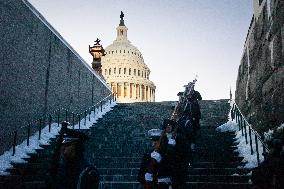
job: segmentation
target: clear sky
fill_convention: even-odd
[[[196,90],[199,90],[204,99],[216,99],[229,98],[229,91],[230,85],[234,93],[235,88],[238,68],[243,50],[244,42],[253,13],[252,0],[29,0],[43,15],[51,24],[87,62],[92,63],[92,58],[88,51],[88,46],[93,45],[93,41],[97,38],[101,39],[101,44],[105,47],[111,44],[116,37],[116,28],[119,23],[120,10],[125,14],[125,24],[128,28],[128,39],[140,50],[143,55],[145,62],[151,70],[150,78],[156,85],[156,101],[173,100],[177,100],[176,94],[184,89],[183,85],[194,79],[195,75],[198,75],[198,80],[196,84]]]

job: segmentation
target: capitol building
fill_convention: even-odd
[[[127,35],[128,28],[125,26],[123,18],[124,16],[121,11],[120,19],[121,18],[119,26],[116,28],[117,32],[117,36],[113,43],[105,48],[105,56],[101,57],[102,74],[107,83],[111,88],[114,94],[116,94],[118,102],[128,103],[135,102],[155,102],[155,90],[156,88],[153,82],[149,80],[150,70],[144,62],[143,56],[139,50],[128,40]]]

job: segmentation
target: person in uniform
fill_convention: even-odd
[[[176,189],[185,189],[186,187],[186,180],[188,173],[189,164],[191,160],[190,146],[188,138],[188,132],[185,126],[186,121],[187,117],[183,114],[180,119],[176,122],[174,130],[175,142],[176,143],[174,147],[173,159],[172,164],[173,164],[172,173],[172,180],[173,188]]]
[[[148,131],[148,133],[152,141],[152,148],[153,148],[150,153],[144,155],[143,159],[138,176],[138,181],[143,184],[144,189],[170,189],[171,187],[171,164],[167,151],[168,140],[166,136],[162,136],[162,130],[158,129],[152,129]]]
[[[187,120],[185,124],[185,127],[189,129],[188,135],[190,141],[190,145],[191,151],[195,151],[196,138],[197,138],[198,131],[200,128],[201,110],[200,112],[199,100],[202,100],[202,98],[199,92],[194,90],[192,92],[188,94],[187,98],[187,102],[184,109],[184,113],[187,118],[186,117]]]
[[[54,163],[57,164],[57,167],[52,167],[57,170],[53,170],[52,175],[51,175],[56,183],[53,184],[54,188],[67,189],[93,189],[98,188],[99,184],[99,175],[98,171],[95,166],[91,165],[84,157],[84,143],[89,137],[85,134],[81,132],[66,128],[70,124],[67,122],[62,122],[62,128],[60,132],[60,136],[58,140],[59,149],[58,154],[55,154],[56,159],[53,159]]]

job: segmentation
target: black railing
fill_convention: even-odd
[[[235,120],[238,125],[239,129],[239,130],[245,138],[246,145],[249,145],[251,154],[252,156],[255,152],[256,153],[258,166],[260,163],[260,153],[259,144],[261,145],[263,150],[263,155],[265,159],[265,153],[268,152],[269,152],[269,150],[267,146],[264,142],[263,137],[260,136],[251,126],[245,117],[241,112],[239,108],[235,102],[233,102],[232,105],[230,112],[232,120]],[[253,140],[255,144],[255,149],[253,149]],[[254,138],[253,136],[254,134]]]
[[[40,140],[41,139],[42,129],[45,128],[47,121],[48,128],[48,132],[51,132],[52,128],[52,123],[56,123],[58,128],[59,127],[61,122],[64,121],[68,121],[71,123],[72,129],[76,129],[75,128],[76,123],[78,123],[78,129],[81,129],[81,119],[83,120],[84,118],[84,125],[86,125],[87,115],[90,122],[91,118],[91,114],[93,110],[94,115],[94,119],[96,114],[96,109],[102,112],[103,110],[103,105],[106,104],[116,101],[115,95],[114,94],[110,94],[95,104],[91,107],[86,110],[81,112],[82,113],[76,113],[67,109],[63,108],[60,108],[53,112],[39,119],[35,120],[35,122],[31,123],[28,124],[27,127],[22,126],[13,131],[10,135],[13,138],[12,143],[12,156],[14,156],[16,152],[16,148],[18,139],[19,131],[22,130],[27,129],[27,141],[26,145],[29,146],[30,144],[30,140],[32,129],[35,131],[38,130],[38,140]],[[37,129],[31,127],[35,125],[36,125]]]

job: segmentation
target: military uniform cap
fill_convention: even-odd
[[[151,140],[156,141],[160,139],[162,132],[162,130],[158,129],[152,129],[148,131],[148,135],[149,135]]]
[[[70,123],[66,121],[63,121],[61,124],[61,131],[59,132],[65,133],[65,132],[67,128],[69,124],[70,126]]]
[[[70,144],[74,142],[79,142],[80,141],[79,138],[70,136],[66,134],[64,134],[62,142],[62,144]]]
[[[89,139],[88,135],[84,133],[77,130],[67,128],[67,127],[70,123],[65,121],[63,122],[62,123],[62,127],[60,132],[63,133],[63,139],[62,144],[65,144],[73,142],[78,142],[83,143]]]

